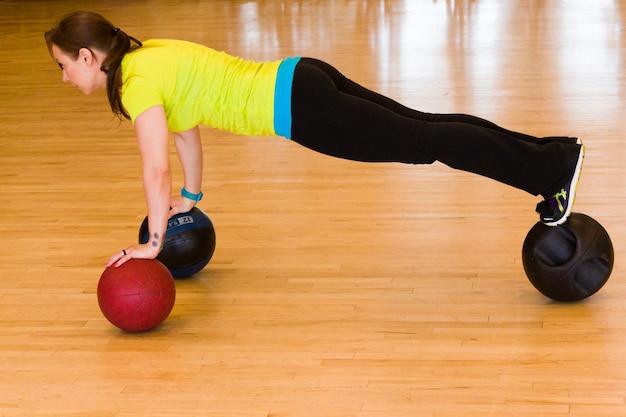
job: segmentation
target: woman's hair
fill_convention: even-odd
[[[46,42],[49,50],[52,55],[52,45],[54,45],[73,58],[77,60],[80,49],[85,48],[91,50],[95,49],[107,55],[100,69],[107,74],[107,93],[110,105],[114,114],[120,118],[130,119],[129,115],[123,106],[120,93],[122,81],[121,62],[127,52],[142,46],[141,42],[127,34],[115,26],[102,16],[96,13],[80,11],[66,15],[58,24],[45,33]]]

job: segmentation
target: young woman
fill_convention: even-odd
[[[76,12],[66,16],[44,35],[49,51],[62,70],[64,82],[73,84],[86,94],[106,88],[113,113],[120,117],[133,120],[142,160],[143,181],[148,210],[150,238],[146,244],[132,245],[111,256],[106,265],[118,266],[132,258],[156,258],[162,246],[168,218],[175,214],[188,211],[201,199],[202,151],[198,125],[203,124],[241,134],[282,136],[314,150],[337,157],[360,161],[428,164],[438,161],[455,168],[479,174],[543,197],[536,209],[544,223],[554,226],[564,223],[571,211],[585,150],[576,138],[562,137],[539,138],[507,130],[474,116],[457,114],[430,114],[416,111],[352,82],[327,63],[314,59],[297,57],[271,62],[251,62],[193,43],[176,40],[150,40],[143,43],[128,35],[97,13]],[[172,197],[168,149],[171,131],[184,172],[184,185],[180,195]]]

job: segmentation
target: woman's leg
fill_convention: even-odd
[[[552,136],[540,138],[518,132],[511,131],[503,128],[487,120],[472,115],[462,114],[437,114],[421,112],[407,107],[385,96],[368,89],[356,83],[342,75],[339,71],[329,64],[322,61],[309,58],[303,60],[318,68],[328,75],[339,91],[380,105],[398,114],[417,120],[434,123],[443,122],[454,122],[471,124],[475,126],[482,127],[502,132],[511,137],[536,143],[559,142],[573,144],[577,142],[577,138],[573,137]]]
[[[571,177],[577,162],[581,146],[573,144],[574,138],[537,138],[503,129],[486,120],[466,115],[441,115],[429,114],[410,109],[386,97],[368,90],[347,79],[331,66],[320,61],[303,58],[295,70],[292,97],[292,137],[294,141],[320,152],[347,159],[374,162],[397,162],[421,164],[439,161],[454,168],[476,173],[524,190],[534,195],[541,194],[547,199],[559,190]]]

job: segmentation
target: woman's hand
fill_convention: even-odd
[[[170,218],[176,214],[185,213],[189,212],[195,206],[197,202],[181,196],[173,196],[170,201],[170,210],[169,214]]]
[[[140,259],[154,259],[158,256],[160,248],[155,249],[155,245],[148,243],[131,246],[111,256],[105,266],[108,267],[112,265],[118,267],[131,259],[137,258]],[[173,196],[171,199],[171,209],[169,215],[171,217],[177,214],[189,212],[196,205],[195,201],[179,196]]]
[[[159,248],[156,249],[152,246],[147,243],[127,247],[127,248],[120,251],[111,256],[111,257],[105,265],[107,268],[111,266],[118,267],[131,259],[154,259],[158,256],[159,252]]]

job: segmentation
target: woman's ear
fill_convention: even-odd
[[[79,51],[78,55],[78,59],[83,62],[88,66],[92,66],[94,62],[95,58],[95,57],[91,50],[87,48],[81,48]]]

